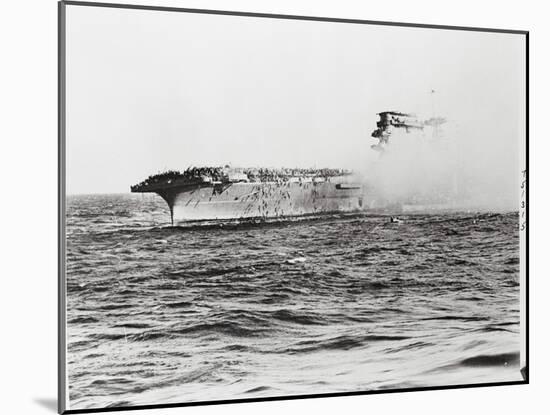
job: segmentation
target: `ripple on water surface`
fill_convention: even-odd
[[[519,371],[519,241],[517,214],[460,214],[408,216],[402,224],[390,224],[383,216],[335,215],[297,222],[257,224],[210,223],[174,228],[168,227],[169,212],[160,198],[139,195],[69,196],[67,211],[67,301],[68,361],[70,409],[269,396],[522,380]]]

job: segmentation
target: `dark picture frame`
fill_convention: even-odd
[[[128,410],[153,409],[252,402],[349,396],[456,389],[525,384],[529,383],[529,230],[528,222],[529,210],[529,31],[478,27],[470,27],[351,19],[244,12],[123,4],[73,1],[59,1],[58,6],[58,183],[58,349],[58,412],[68,414],[106,412]],[[481,383],[374,390],[276,396],[212,400],[196,402],[164,403],[149,405],[122,406],[85,409],[71,409],[66,406],[67,398],[67,343],[66,334],[67,314],[67,294],[65,268],[66,264],[66,154],[66,113],[67,109],[66,94],[66,11],[68,7],[95,8],[107,8],[167,12],[192,14],[233,16],[263,19],[273,19],[294,20],[306,22],[310,21],[356,25],[382,26],[493,33],[511,34],[524,37],[526,60],[524,64],[526,73],[525,132],[526,138],[525,147],[526,157],[522,188],[524,192],[524,207],[520,210],[525,237],[525,284],[524,289],[525,337],[525,364],[522,370],[523,380],[491,383]]]

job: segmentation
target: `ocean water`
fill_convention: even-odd
[[[68,370],[70,409],[341,392],[522,380],[519,369],[519,238],[517,213],[464,213],[406,216],[403,224],[391,224],[385,216],[355,215],[333,215],[305,221],[259,224],[210,223],[170,228],[168,207],[158,196],[128,195],[69,196],[67,200],[67,302]]]

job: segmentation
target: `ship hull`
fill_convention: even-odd
[[[293,217],[298,216],[337,212],[350,212],[362,210],[363,198],[361,186],[326,181],[301,183],[293,182],[233,183],[223,185],[207,184],[200,184],[157,191],[167,202],[171,211],[173,225],[194,220],[222,220],[260,218],[264,219]]]

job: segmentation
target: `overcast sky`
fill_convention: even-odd
[[[518,153],[524,136],[525,64],[524,37],[520,35],[226,16],[74,6],[67,6],[67,194],[128,192],[131,185],[158,171],[202,165],[332,167],[361,168],[375,160],[370,133],[376,128],[377,112],[392,109],[431,116],[433,110],[449,119],[462,154],[495,178],[514,181],[520,168]]]

